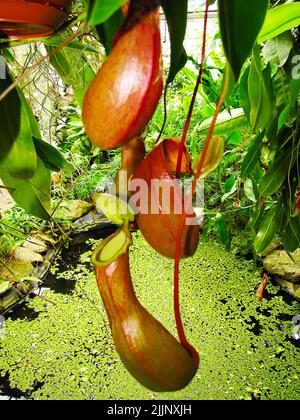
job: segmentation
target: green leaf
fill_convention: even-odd
[[[277,223],[278,219],[278,215],[277,208],[269,211],[261,224],[259,231],[255,239],[254,244],[254,248],[257,254],[259,254],[263,252],[271,242],[278,228],[278,224]]]
[[[95,26],[103,23],[109,19],[120,7],[129,0],[89,0],[89,7],[88,20],[90,25]]]
[[[95,73],[84,54],[75,52],[67,48],[67,47],[60,51],[55,51],[53,47],[45,46],[47,51],[50,53],[53,53],[50,58],[50,62],[65,83],[72,86],[77,100],[80,106],[82,106],[84,96],[90,84],[95,77]]]
[[[217,120],[214,131],[214,135],[220,135],[224,134],[228,135],[231,131],[235,131],[244,127],[248,125],[247,119],[242,108],[238,108],[231,111],[231,113],[224,111],[219,114]],[[203,121],[200,125],[198,130],[199,135],[206,135],[210,129],[212,118],[210,118]]]
[[[224,142],[223,138],[217,136],[213,136],[211,140],[208,148],[206,153],[202,169],[200,177],[202,179],[206,177],[210,173],[214,171],[220,164],[222,160],[224,151]],[[194,168],[196,172],[202,156],[202,152],[196,159],[193,164],[193,168]]]
[[[30,124],[28,118],[26,109],[23,104],[20,97],[21,93],[18,88],[10,92],[0,103],[0,125],[1,129],[0,136],[0,163],[1,171],[4,167],[12,176],[21,179],[29,179],[33,177],[36,167],[36,154],[32,138]],[[2,92],[14,82],[8,74],[6,80],[0,80],[0,92]]]
[[[21,207],[28,213],[45,220],[49,219],[50,205],[50,185],[51,177],[50,172],[44,165],[40,158],[37,158],[37,168],[34,177],[29,180],[20,180],[12,177],[7,170],[1,170],[1,178],[5,186],[7,187],[10,194],[17,204],[17,205]]]
[[[266,90],[269,98],[271,102],[271,105],[273,105],[274,99],[273,81],[272,76],[272,67],[270,63],[268,63],[266,67],[264,69],[262,73],[263,73],[263,76]]]
[[[296,114],[296,107],[294,102],[292,102],[286,106],[280,114],[279,116],[278,123],[278,130],[280,130],[284,125],[288,127],[292,127],[293,124],[296,119],[297,115]]]
[[[261,208],[257,205],[253,213],[249,222],[249,227],[253,229],[256,229],[261,223],[262,218],[264,214],[265,209],[265,205],[264,204]]]
[[[273,194],[278,191],[284,182],[288,174],[288,170],[292,165],[291,159],[292,159],[291,153],[283,153],[281,152],[279,157],[276,158],[268,171],[262,179],[259,188],[259,192],[262,197],[267,197]]]
[[[104,45],[105,49],[107,55],[109,55],[113,47],[115,36],[119,31],[124,21],[124,16],[121,9],[119,9],[105,22],[103,24],[99,25],[96,26],[96,29],[102,44]]]
[[[266,17],[264,24],[258,37],[258,42],[261,43],[277,36],[284,32],[289,30],[299,25],[300,25],[300,3],[295,2],[278,6],[268,11]]]
[[[81,52],[100,55],[98,54],[102,53],[96,48],[90,45],[77,41],[73,41],[69,43],[68,43],[67,47],[63,47],[66,48],[77,50]],[[43,43],[48,46],[53,47],[57,47],[61,46],[64,41],[64,40],[58,37],[48,37],[44,39],[43,38]]]
[[[290,252],[293,252],[300,247],[300,219],[299,217],[297,218],[290,218],[285,229],[284,236],[283,244],[285,249]]]
[[[220,242],[225,246],[228,251],[230,250],[231,246],[231,237],[226,220],[222,214],[218,213],[216,216],[214,226],[215,230],[217,231]]]
[[[241,105],[242,105],[243,109],[248,120],[250,122],[251,103],[250,102],[249,96],[248,83],[250,71],[250,66],[247,66],[240,79],[239,97]]]
[[[32,134],[32,136],[38,137],[40,138],[41,136],[40,129],[36,118],[24,95],[22,91],[20,89],[19,92],[20,99],[23,105],[26,110],[30,126]]]
[[[26,108],[29,121],[32,132],[32,136],[34,144],[37,154],[43,161],[46,166],[51,170],[56,171],[61,169],[71,171],[74,169],[72,165],[66,161],[60,152],[48,143],[44,142],[41,138],[41,135],[38,123],[35,116],[26,99],[22,92],[20,90],[20,98],[24,107]]]
[[[185,65],[187,60],[187,56],[183,44],[185,38],[187,22],[188,0],[161,0],[161,5],[163,8],[167,21],[169,30],[171,46],[171,61],[168,78],[167,80],[167,84],[171,83],[174,79],[176,75]]]
[[[268,40],[263,49],[263,53],[264,59],[272,64],[277,67],[282,67],[286,62],[293,47],[293,41],[292,36],[290,32],[285,32],[272,39]]]
[[[291,100],[290,91],[291,93],[291,79],[282,68],[279,68],[273,80],[274,93],[276,100],[276,108],[280,111],[282,111],[286,106],[290,104]]]
[[[255,203],[257,202],[257,199],[254,192],[253,181],[249,178],[244,181],[244,191],[247,198],[251,201]]]
[[[4,293],[11,288],[11,282],[7,280],[6,280],[0,276],[0,295]]]
[[[298,98],[300,90],[300,77],[298,78],[293,78],[293,80],[291,82],[290,89],[290,93],[291,101],[296,101]]]
[[[255,175],[254,173],[251,177],[252,184],[254,196],[256,200],[257,203],[260,197],[259,196],[259,194],[258,183]]]
[[[232,131],[234,132],[230,133],[226,141],[226,144],[229,145],[239,145],[241,142],[243,137],[242,136],[241,132],[237,130],[238,131]]]
[[[221,91],[223,92],[225,101],[229,100],[234,91],[236,83],[235,76],[231,67],[230,63],[227,61],[223,78]]]
[[[251,52],[259,33],[263,25],[270,0],[219,0],[219,15],[222,40],[226,55],[229,61],[234,73],[236,81],[238,80],[242,67]]]
[[[266,127],[270,119],[272,110],[272,104],[265,83],[265,79],[262,71],[261,62],[259,54],[259,51],[255,48],[253,52],[248,81],[248,89],[250,102],[251,106],[250,117],[250,124],[253,130],[256,131],[262,128]]]
[[[37,137],[33,137],[34,142],[38,156],[42,159],[47,168],[53,171],[65,170],[68,171],[74,171],[74,166],[67,162],[61,153],[53,146]]]
[[[230,192],[234,185],[235,185],[236,181],[237,180],[233,177],[231,177],[227,179],[222,188],[222,191],[226,193]]]
[[[256,135],[253,140],[249,148],[246,156],[243,161],[241,171],[241,176],[242,178],[246,178],[251,174],[258,162],[260,158],[263,141],[265,135],[265,131],[262,131],[262,132]]]
[[[237,192],[239,184],[238,180],[234,181],[233,179],[234,182],[230,190],[223,195],[221,199],[221,202],[224,203],[227,198],[228,198]],[[224,186],[225,190],[227,190],[227,186],[226,185],[229,180],[228,179]],[[230,181],[232,180],[231,178]]]
[[[15,62],[14,51],[8,48],[3,48],[2,53],[7,63],[11,64]]]

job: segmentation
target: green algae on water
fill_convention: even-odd
[[[218,244],[211,242],[200,246],[194,258],[181,262],[181,287],[182,315],[189,340],[196,346],[200,354],[200,368],[195,378],[187,388],[179,392],[158,394],[147,390],[137,383],[124,368],[114,348],[106,315],[98,293],[92,267],[88,262],[92,250],[81,256],[76,269],[60,272],[58,277],[66,279],[76,278],[75,291],[71,294],[57,293],[51,290],[44,295],[51,303],[38,298],[29,301],[26,310],[20,310],[6,321],[6,336],[0,340],[0,377],[9,373],[10,387],[20,389],[34,399],[176,399],[180,400],[199,399],[298,399],[300,394],[300,350],[291,339],[294,316],[300,315],[300,303],[286,298],[277,286],[268,285],[267,298],[260,302],[255,299],[255,291],[261,280],[260,273],[251,262],[239,259],[227,252]],[[156,254],[137,232],[130,252],[132,275],[137,294],[143,305],[172,332],[176,334],[173,312],[173,262]]]

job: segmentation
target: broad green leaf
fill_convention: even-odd
[[[235,76],[233,71],[229,62],[227,61],[223,78],[221,91],[223,92],[224,98],[225,101],[229,99],[233,93],[236,83]]]
[[[291,100],[291,79],[282,68],[279,68],[273,80],[274,94],[274,95],[276,99],[276,107],[278,111],[282,111],[286,106],[290,104]]]
[[[214,226],[215,230],[217,231],[220,242],[225,246],[228,251],[230,250],[231,246],[231,237],[226,220],[222,214],[218,213],[216,216]]]
[[[33,177],[36,167],[36,154],[31,133],[31,129],[26,110],[21,100],[21,94],[18,88],[8,94],[0,103],[0,142],[1,146],[0,151],[0,165],[1,169],[5,167],[11,176],[21,179],[29,179]],[[6,80],[0,80],[0,92],[2,92],[13,82],[8,73]]]
[[[259,196],[259,191],[258,187],[259,181],[258,183],[254,173],[253,174],[250,179],[251,179],[252,183],[253,191],[254,196],[256,200],[257,203],[260,197]]]
[[[239,145],[241,142],[243,138],[241,132],[237,130],[238,131],[232,131],[234,132],[230,133],[226,141],[226,145]]]
[[[237,192],[239,184],[238,180],[236,180],[232,186],[229,192],[226,193],[222,196],[221,201],[223,203],[231,196]]]
[[[265,131],[263,131],[255,136],[249,148],[246,156],[243,161],[241,171],[241,176],[242,178],[246,178],[251,174],[258,162],[260,158],[262,145],[263,144],[263,140],[265,136]]]
[[[1,276],[0,277],[0,295],[4,293],[12,287],[12,286],[11,282],[5,279]]]
[[[48,52],[52,52],[53,53],[50,58],[50,62],[65,83],[72,86],[77,100],[80,106],[82,106],[84,96],[90,84],[95,77],[95,73],[87,59],[82,53],[78,53],[71,50],[66,47],[62,51],[54,52],[54,47],[45,46]]]
[[[265,209],[265,205],[264,204],[261,208],[259,205],[256,205],[256,207],[253,213],[249,222],[249,227],[253,229],[257,229],[257,228],[261,223],[261,221],[263,217]]]
[[[273,78],[272,80],[272,67],[270,63],[268,63],[266,67],[263,70],[263,77],[265,85],[266,90],[271,103],[271,105],[273,105],[274,99]]]
[[[279,142],[280,141],[282,136],[278,134],[278,120],[280,113],[276,110],[274,113],[272,118],[266,130],[266,136],[269,141],[269,148],[272,153],[276,153]]]
[[[254,244],[254,248],[257,254],[262,253],[268,246],[271,242],[274,236],[278,229],[278,215],[277,208],[269,211],[261,224],[259,231],[255,239]]]
[[[224,151],[224,140],[220,137],[216,136],[211,139],[205,158],[203,166],[200,177],[202,179],[206,177],[210,173],[214,171],[221,163]],[[201,159],[202,153],[198,157],[193,164],[193,168],[197,171],[198,166]]]
[[[296,111],[296,107],[294,102],[292,102],[286,106],[280,114],[279,116],[278,123],[278,130],[280,130],[284,125],[288,127],[292,127],[293,124],[297,117]]]
[[[197,79],[198,76],[196,72],[192,70],[187,67],[184,67],[182,71],[183,74],[188,78],[191,83],[189,84],[194,85],[196,83]],[[205,75],[203,75],[203,80],[205,80]]]
[[[40,129],[36,118],[24,95],[22,91],[20,89],[19,92],[20,99],[25,109],[26,109],[29,122],[32,134],[32,139],[35,135],[35,137],[41,137]]]
[[[116,35],[120,29],[124,21],[124,16],[121,9],[119,9],[105,22],[103,24],[99,25],[96,26],[96,29],[102,44],[104,45],[105,49],[107,55],[109,55],[113,47],[114,40]]]
[[[272,119],[267,129],[266,135],[269,140],[269,146],[271,151],[277,151],[278,144],[282,142],[282,133],[279,131],[287,121],[288,126],[294,117],[293,112],[290,115],[290,108],[291,104],[296,105],[297,94],[297,82],[293,86],[293,81],[285,71],[283,68],[279,68],[274,77],[273,78],[273,89],[275,102],[274,106],[274,110]],[[295,98],[291,95],[296,95]]]
[[[267,197],[277,192],[284,182],[286,178],[288,173],[288,169],[292,166],[292,158],[291,153],[283,153],[281,152],[279,157],[275,159],[273,163],[268,171],[262,179],[259,188],[260,195],[263,197]]]
[[[293,80],[291,82],[290,89],[290,93],[291,101],[296,101],[298,98],[300,91],[300,77],[298,78],[293,78]]]
[[[263,56],[266,62],[270,62],[272,64],[277,67],[282,67],[286,62],[293,47],[293,41],[292,36],[290,32],[286,32],[281,34],[276,37],[269,40],[265,45],[262,51],[263,52]]]
[[[263,177],[264,176],[264,172],[260,165],[255,165],[254,169],[253,170],[251,175],[256,184],[257,190],[257,195],[258,193],[258,185]]]
[[[261,43],[277,36],[284,32],[289,30],[299,25],[300,25],[300,3],[295,2],[278,6],[272,9],[268,10],[264,24],[258,37],[258,42]]]
[[[90,45],[77,41],[73,41],[69,43],[68,44],[66,48],[77,50],[84,53],[97,54],[98,56],[101,52],[96,48]],[[43,38],[43,43],[48,46],[51,47],[59,47],[64,41],[63,39],[56,37],[48,37],[44,39]]]
[[[248,125],[247,119],[242,108],[238,108],[231,111],[231,113],[224,111],[219,114],[215,127],[214,132],[215,135],[220,135],[224,134],[228,135],[231,131],[235,131],[244,127]],[[203,121],[200,125],[197,132],[201,135],[206,135],[208,132],[212,121],[212,117]]]
[[[272,110],[272,104],[266,88],[265,81],[262,70],[261,63],[258,50],[256,48],[253,52],[248,81],[248,89],[250,102],[251,106],[250,117],[250,124],[254,132],[255,131],[266,127],[270,119]]]
[[[103,23],[109,19],[120,7],[129,0],[89,0],[89,9],[88,18],[90,26],[95,26]]]
[[[300,247],[300,218],[298,217],[296,218],[290,218],[285,229],[283,242],[284,246],[285,249],[290,252],[294,252],[296,249]]]
[[[242,67],[251,52],[260,31],[263,25],[270,0],[219,0],[219,14],[221,34],[224,48],[227,57],[233,70],[236,81],[238,80]]]
[[[49,219],[50,205],[50,185],[51,177],[50,172],[44,165],[41,159],[37,158],[37,168],[34,177],[28,180],[20,180],[12,177],[7,170],[1,170],[1,178],[5,186],[7,187],[10,194],[17,204],[17,205],[21,207],[28,213],[45,220]]]
[[[53,171],[65,170],[68,171],[73,171],[74,167],[69,163],[65,159],[61,153],[53,146],[37,137],[33,137],[34,142],[38,156],[42,159],[47,168]]]
[[[230,192],[234,185],[235,185],[236,181],[237,180],[233,177],[229,177],[231,178],[228,178],[222,187],[222,191],[226,193]]]
[[[61,169],[71,171],[74,169],[73,166],[66,161],[60,152],[48,143],[44,142],[41,138],[41,135],[38,123],[35,116],[26,99],[22,92],[20,90],[20,98],[24,107],[26,108],[32,132],[32,136],[34,144],[37,154],[43,161],[46,166],[51,170],[57,171]]]
[[[247,66],[240,79],[239,97],[241,105],[242,105],[243,109],[248,120],[250,123],[251,102],[250,104],[248,85],[249,76],[250,70],[250,66]]]
[[[255,203],[256,201],[257,203],[257,199],[254,192],[253,181],[249,178],[244,181],[244,191],[247,198],[251,201]]]
[[[187,56],[183,44],[185,38],[187,22],[188,0],[161,0],[160,2],[165,14],[167,21],[169,30],[171,46],[171,61],[167,83],[171,83],[174,79],[176,75],[185,65],[187,60]]]
[[[7,63],[12,64],[15,60],[14,52],[13,49],[5,48],[3,48],[2,53]]]

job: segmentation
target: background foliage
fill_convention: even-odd
[[[226,146],[222,164],[206,181],[206,216],[203,238],[213,231],[227,248],[234,246],[247,253],[253,244],[254,254],[261,254],[278,233],[285,248],[291,253],[300,245],[299,186],[300,182],[299,157],[299,108],[300,72],[298,67],[299,45],[300,3],[282,1],[273,7],[273,2],[258,0],[253,8],[253,1],[237,0],[211,2],[213,9],[218,3],[220,30],[211,41],[188,140],[188,144],[193,159],[197,159],[221,91],[226,59],[230,64],[233,75],[232,95],[225,102],[214,133],[224,136]],[[2,42],[0,48],[8,63],[8,78],[0,82],[1,151],[0,156],[1,185],[8,190],[18,205],[30,214],[53,223],[52,211],[62,198],[88,198],[109,173],[113,177],[120,163],[120,151],[104,152],[91,146],[82,126],[80,111],[84,94],[106,55],[111,51],[113,39],[124,19],[120,8],[126,1],[89,0],[75,5],[71,21],[54,36],[32,41],[24,47],[24,42]],[[176,0],[169,2],[161,0],[161,4],[166,17],[171,43],[170,63],[165,66],[167,86],[168,116],[164,136],[180,136],[197,76],[200,52],[196,57],[188,56],[184,44],[189,6],[187,1]],[[162,102],[144,135],[148,151],[153,147],[164,120],[164,110]],[[41,77],[47,80],[46,92],[42,103],[37,105]],[[51,183],[51,172],[59,172],[59,182]],[[15,81],[18,86],[5,96],[5,90]],[[215,53],[222,40],[224,54]],[[25,55],[20,54],[20,48],[26,48]],[[79,30],[79,34],[74,40],[72,35]],[[40,64],[32,70],[32,64],[36,62]]]

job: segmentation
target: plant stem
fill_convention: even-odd
[[[202,75],[204,66],[206,49],[207,28],[208,16],[209,2],[210,1],[206,0],[206,4],[204,20],[204,28],[203,33],[202,48],[200,68],[198,76],[192,98],[189,110],[184,129],[179,150],[176,171],[176,176],[178,179],[180,178],[182,162],[184,149],[188,132],[190,125],[192,115],[199,87],[201,83],[202,79]]]
[[[180,251],[184,225],[186,220],[186,213],[184,210],[176,239],[176,250],[174,268],[174,309],[176,325],[180,342],[190,355],[194,361],[196,365],[199,365],[199,355],[195,348],[190,344],[186,338],[182,321],[180,309],[179,273],[180,259]],[[204,25],[202,45],[201,63],[197,80],[191,102],[179,150],[177,163],[176,174],[177,178],[179,178],[181,173],[181,169],[184,149],[187,136],[198,90],[201,82],[205,58],[206,48],[207,27],[208,17],[209,1],[206,0],[206,4],[204,20]],[[190,196],[190,201],[192,204],[192,199],[195,191],[193,183],[193,190]],[[204,161],[202,158],[199,163],[203,165]]]
[[[156,145],[159,142],[163,134],[167,121],[167,97],[168,85],[166,85],[164,93],[163,101],[164,111],[164,118],[162,126],[160,130],[159,136],[158,137],[156,141]]]
[[[176,240],[176,250],[174,268],[174,308],[176,324],[179,337],[181,343],[190,354],[195,361],[199,360],[199,356],[196,350],[191,345],[186,338],[180,312],[180,304],[179,281],[180,259],[180,253],[183,231],[187,216],[186,212],[184,210],[179,227]],[[201,174],[206,157],[207,152],[213,135],[214,128],[224,100],[228,91],[229,81],[229,70],[226,73],[224,84],[222,90],[206,140],[201,156],[201,157],[193,183],[191,192],[187,200],[186,208],[190,208],[197,185],[197,183]]]

